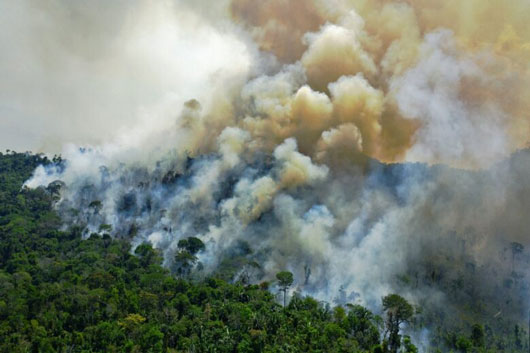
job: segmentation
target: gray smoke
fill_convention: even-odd
[[[38,168],[26,185],[30,187],[61,185],[56,206],[66,226],[82,226],[85,235],[110,231],[113,236],[128,238],[135,246],[147,240],[164,254],[165,265],[172,269],[178,240],[195,235],[207,245],[199,259],[205,267],[194,275],[207,276],[226,264],[227,259],[243,258],[260,264],[251,281],[271,281],[278,270],[290,270],[296,275],[295,289],[330,302],[356,302],[378,309],[382,295],[398,291],[417,305],[431,308],[427,316],[450,312],[459,301],[488,302],[488,311],[516,319],[527,308],[528,254],[512,243],[527,246],[529,154],[524,148],[528,138],[529,78],[526,65],[530,36],[519,18],[530,10],[522,1],[461,4],[456,1],[367,2],[362,0],[312,1],[299,0],[258,2],[235,0],[223,1],[203,13],[207,2],[162,1],[117,3],[107,17],[99,18],[95,5],[25,1],[0,5],[20,12],[23,19],[32,24],[44,23],[44,28],[22,30],[20,43],[1,57],[0,69],[25,96],[11,96],[6,84],[0,84],[2,100],[13,102],[16,117],[27,114],[26,105],[50,118],[44,131],[65,131],[59,142],[75,141],[63,148],[64,164]],[[26,74],[11,71],[17,61],[34,63]],[[467,13],[470,22],[462,23],[454,13]],[[34,89],[27,90],[30,78],[38,78]],[[42,46],[28,46],[28,39],[38,40]],[[12,20],[0,23],[10,29],[16,26]],[[76,22],[66,14],[81,16]],[[489,31],[482,30],[487,19]],[[88,42],[78,42],[88,34]]]

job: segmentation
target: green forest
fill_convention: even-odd
[[[409,303],[398,294],[388,293],[381,301],[378,315],[359,305],[334,306],[300,294],[288,295],[294,276],[285,270],[277,274],[275,282],[251,284],[244,280],[232,281],[233,273],[240,270],[241,264],[231,261],[209,277],[197,278],[190,274],[190,270],[204,244],[197,238],[182,239],[176,257],[177,269],[162,268],[160,254],[148,244],[137,246],[133,253],[128,238],[112,238],[104,231],[82,239],[83,228],[62,229],[59,217],[51,206],[56,194],[52,187],[33,189],[22,187],[37,165],[60,162],[59,156],[51,160],[41,155],[9,152],[0,156],[0,352],[363,352],[418,352],[412,334],[425,327],[431,331],[432,352],[522,352],[528,349],[526,331],[516,325],[505,328],[509,335],[495,335],[486,323],[469,321],[463,325],[464,330],[444,329],[444,320],[436,327],[430,327],[419,308]]]

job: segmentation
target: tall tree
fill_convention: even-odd
[[[397,353],[401,343],[401,337],[399,334],[400,325],[403,323],[408,322],[412,317],[414,313],[413,307],[402,297],[396,294],[391,294],[382,298],[383,307],[386,313],[386,328],[385,337],[388,333],[388,346],[387,351],[393,353]]]
[[[173,267],[175,272],[182,278],[188,277],[196,264],[198,259],[196,255],[199,252],[204,250],[205,246],[203,242],[199,239],[195,237],[188,237],[188,238],[179,240],[178,245],[179,250],[175,254]]]
[[[292,284],[294,280],[293,275],[291,272],[287,271],[283,271],[276,274],[276,279],[277,277],[279,288],[280,286],[280,291],[283,291],[284,295],[284,303],[283,305],[285,308],[286,304],[286,294],[287,290]]]

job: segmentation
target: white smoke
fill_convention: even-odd
[[[467,163],[460,166],[477,167],[497,161],[510,152],[509,133],[506,129],[508,117],[494,99],[478,105],[465,99],[465,83],[477,85],[467,89],[476,90],[496,84],[476,63],[475,58],[464,55],[458,51],[453,34],[448,31],[440,31],[426,35],[425,42],[421,48],[421,59],[418,64],[403,75],[391,82],[391,89],[395,89],[395,98],[403,116],[421,121],[422,128],[418,131],[413,147],[407,152],[406,160],[426,162],[439,161],[457,166],[462,159]]]
[[[273,280],[276,272],[287,269],[295,273],[296,289],[331,302],[358,302],[377,309],[382,296],[396,290],[418,305],[434,306],[454,300],[454,283],[471,282],[494,307],[515,315],[527,305],[521,297],[528,274],[522,269],[512,291],[501,286],[512,272],[508,248],[513,240],[526,244],[528,159],[524,153],[498,163],[523,144],[529,124],[521,113],[526,106],[526,76],[517,62],[526,49],[518,41],[513,53],[499,54],[493,42],[476,49],[472,35],[447,22],[452,31],[424,24],[429,13],[415,2],[378,4],[360,1],[338,1],[334,11],[319,1],[271,1],[261,7],[244,0],[218,3],[203,16],[197,13],[209,4],[166,1],[120,3],[108,18],[97,18],[94,5],[44,4],[40,6],[28,1],[0,5],[9,10],[19,10],[24,21],[33,24],[43,21],[44,29],[24,28],[20,42],[0,58],[0,70],[10,79],[0,85],[0,100],[10,102],[15,117],[38,112],[55,123],[43,129],[42,137],[68,122],[57,142],[76,141],[63,149],[63,165],[37,168],[27,187],[47,186],[58,179],[64,183],[56,206],[67,226],[80,225],[87,237],[105,224],[111,225],[113,236],[129,238],[134,246],[148,240],[163,253],[165,266],[172,267],[179,240],[194,235],[205,241],[206,250],[198,256],[204,265],[201,275],[213,274],[228,257],[247,256],[260,263],[262,270],[254,281]],[[66,9],[81,16],[79,32],[59,34],[61,26],[77,28],[65,14]],[[286,18],[282,6],[291,6],[306,15],[293,22]],[[29,61],[30,73],[17,74],[12,65]],[[113,32],[112,40],[93,29],[101,25]],[[85,45],[78,44],[83,32],[97,37]],[[25,100],[12,96],[9,85],[16,91],[27,90]],[[28,48],[29,39],[40,39],[41,46]],[[519,304],[508,306],[501,297],[513,298]],[[243,242],[253,250],[242,255]],[[228,6],[237,24],[228,21]],[[378,161],[427,163],[385,164]],[[9,18],[4,27],[16,28]]]
[[[222,29],[220,24],[213,24],[188,7],[184,1],[96,1],[84,2],[56,1],[8,0],[0,3],[0,103],[0,117],[2,124],[0,148],[61,152],[64,143],[72,142],[79,145],[98,144],[112,140],[132,127],[135,134],[124,139],[140,142],[137,135],[144,129],[143,141],[157,131],[170,128],[175,117],[165,112],[161,114],[156,111],[174,109],[190,98],[198,98],[205,103],[219,84],[228,79],[233,83],[246,78],[252,64],[253,50],[235,30]]]

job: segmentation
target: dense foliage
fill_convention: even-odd
[[[129,242],[95,234],[88,239],[81,240],[81,229],[60,230],[60,220],[51,207],[54,190],[39,189],[33,190],[20,188],[37,164],[51,162],[42,156],[9,153],[0,157],[0,351],[5,352],[52,352],[111,351],[152,352],[172,351],[193,352],[337,352],[370,351],[379,344],[380,319],[360,306],[333,309],[311,298],[294,297],[285,310],[265,287],[254,285],[232,284],[213,278],[194,283],[173,275],[160,266],[160,258],[155,250],[146,244],[140,245],[132,255]],[[182,242],[181,253],[192,256],[202,247],[194,238]]]
[[[37,165],[61,162],[57,157],[52,161],[40,155],[9,153],[0,155],[0,352],[385,352],[418,352],[409,337],[400,335],[399,324],[410,321],[414,309],[402,298],[396,295],[385,297],[382,304],[387,315],[380,317],[357,305],[331,307],[312,298],[296,295],[282,306],[293,279],[289,272],[279,272],[277,287],[283,294],[279,298],[268,291],[267,285],[252,285],[243,280],[233,284],[225,281],[226,274],[200,280],[191,280],[188,274],[196,259],[195,254],[203,249],[203,244],[196,238],[181,240],[175,269],[162,268],[160,255],[148,244],[139,245],[132,254],[128,240],[110,238],[104,226],[99,233],[82,240],[82,229],[61,230],[61,221],[51,206],[55,194],[54,186],[32,190],[21,187]],[[477,324],[466,334],[449,333],[442,346],[466,352],[498,351],[489,342],[482,326]],[[511,347],[524,348],[523,332],[520,328]],[[234,261],[227,268],[238,268]]]

